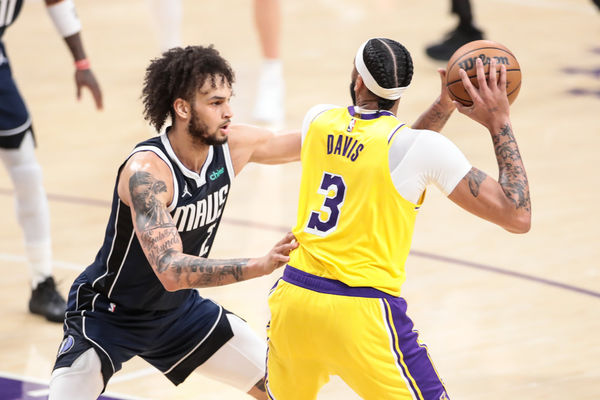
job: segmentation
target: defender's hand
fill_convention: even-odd
[[[289,231],[270,251],[268,254],[260,258],[252,260],[251,261],[256,263],[256,268],[261,270],[261,275],[267,275],[271,273],[276,269],[279,268],[289,261],[289,255],[290,251],[298,247],[298,242],[295,241],[294,235]]]

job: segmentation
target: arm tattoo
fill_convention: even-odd
[[[471,194],[475,197],[478,197],[481,183],[486,179],[487,175],[482,171],[478,169],[473,167],[467,174],[465,177],[467,180]]]
[[[441,129],[446,123],[450,117],[451,114],[437,110],[433,109],[430,113],[427,114],[427,119],[429,120],[430,126],[433,127],[428,129],[435,130],[441,130]],[[440,128],[438,129],[431,129],[433,128]]]
[[[412,127],[416,129],[426,129],[440,132],[450,117],[453,112],[441,111],[440,108],[440,104],[439,100],[435,103],[424,113],[421,116],[415,123]]]
[[[156,197],[158,194],[166,192],[167,188],[165,182],[160,180],[156,180],[149,172],[139,171],[133,174],[129,181],[129,188],[132,200],[132,205],[136,213],[136,220],[138,227],[142,230],[154,229],[166,226],[173,223],[170,219],[166,207]]]
[[[132,200],[132,206],[136,214],[136,222],[140,244],[145,251],[149,262],[156,270],[157,274],[172,274],[182,287],[198,287],[215,286],[243,280],[243,270],[249,259],[211,260],[182,253],[182,245],[181,238],[165,204],[156,196],[167,191],[165,182],[154,178],[149,172],[139,171],[133,174],[129,181],[129,188]]]
[[[243,271],[248,262],[248,258],[237,259],[219,260],[190,256],[184,254],[169,262],[169,267],[172,273],[176,275],[178,280],[188,287],[197,287],[216,286],[241,281],[243,280]]]
[[[530,212],[530,198],[528,181],[519,150],[510,125],[506,124],[497,134],[492,135],[494,147],[499,168],[499,182],[505,194],[515,205],[517,209],[524,209]]]

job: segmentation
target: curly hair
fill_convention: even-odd
[[[234,72],[229,64],[212,45],[207,47],[197,46],[188,46],[184,48],[173,48],[163,53],[161,57],[153,59],[146,70],[142,95],[142,99],[144,107],[144,117],[158,132],[163,126],[168,116],[175,122],[175,113],[172,105],[176,99],[180,98],[192,103],[196,92],[210,79],[213,89],[217,87],[217,81],[219,77],[231,88],[235,80]]]
[[[363,58],[365,65],[375,80],[381,87],[386,88],[406,87],[410,84],[413,74],[413,64],[411,56],[408,50],[401,44],[391,39],[383,38],[376,38],[368,41],[363,51]],[[378,105],[379,109],[390,110],[395,101],[378,97]]]

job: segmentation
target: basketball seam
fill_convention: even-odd
[[[494,49],[510,54],[516,61],[516,57],[509,51],[498,47],[487,46],[489,47],[482,47],[468,51],[460,55],[447,69],[449,72],[455,64],[466,55],[467,55],[476,51],[478,51],[488,49]]]

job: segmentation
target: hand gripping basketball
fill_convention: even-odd
[[[502,65],[506,66],[507,76],[506,86],[509,103],[512,104],[516,98],[520,90],[521,84],[521,71],[520,66],[516,58],[510,50],[503,45],[497,42],[486,40],[479,40],[467,43],[458,49],[449,60],[447,68],[446,85],[449,94],[452,99],[468,106],[472,104],[472,100],[469,95],[464,86],[458,73],[462,69],[466,71],[472,83],[477,87],[476,66],[476,60],[482,60],[486,75],[489,71],[489,67],[492,60],[495,60],[497,66]],[[498,74],[499,69],[495,70]]]
[[[491,129],[499,121],[503,121],[508,120],[510,107],[506,93],[506,67],[502,64],[499,69],[499,80],[495,80],[497,69],[495,60],[492,60],[489,65],[489,75],[486,75],[482,60],[476,59],[476,75],[477,87],[473,83],[470,77],[463,69],[459,70],[459,74],[466,91],[472,100],[472,106],[466,106],[457,101],[455,103],[459,111],[485,126]]]

